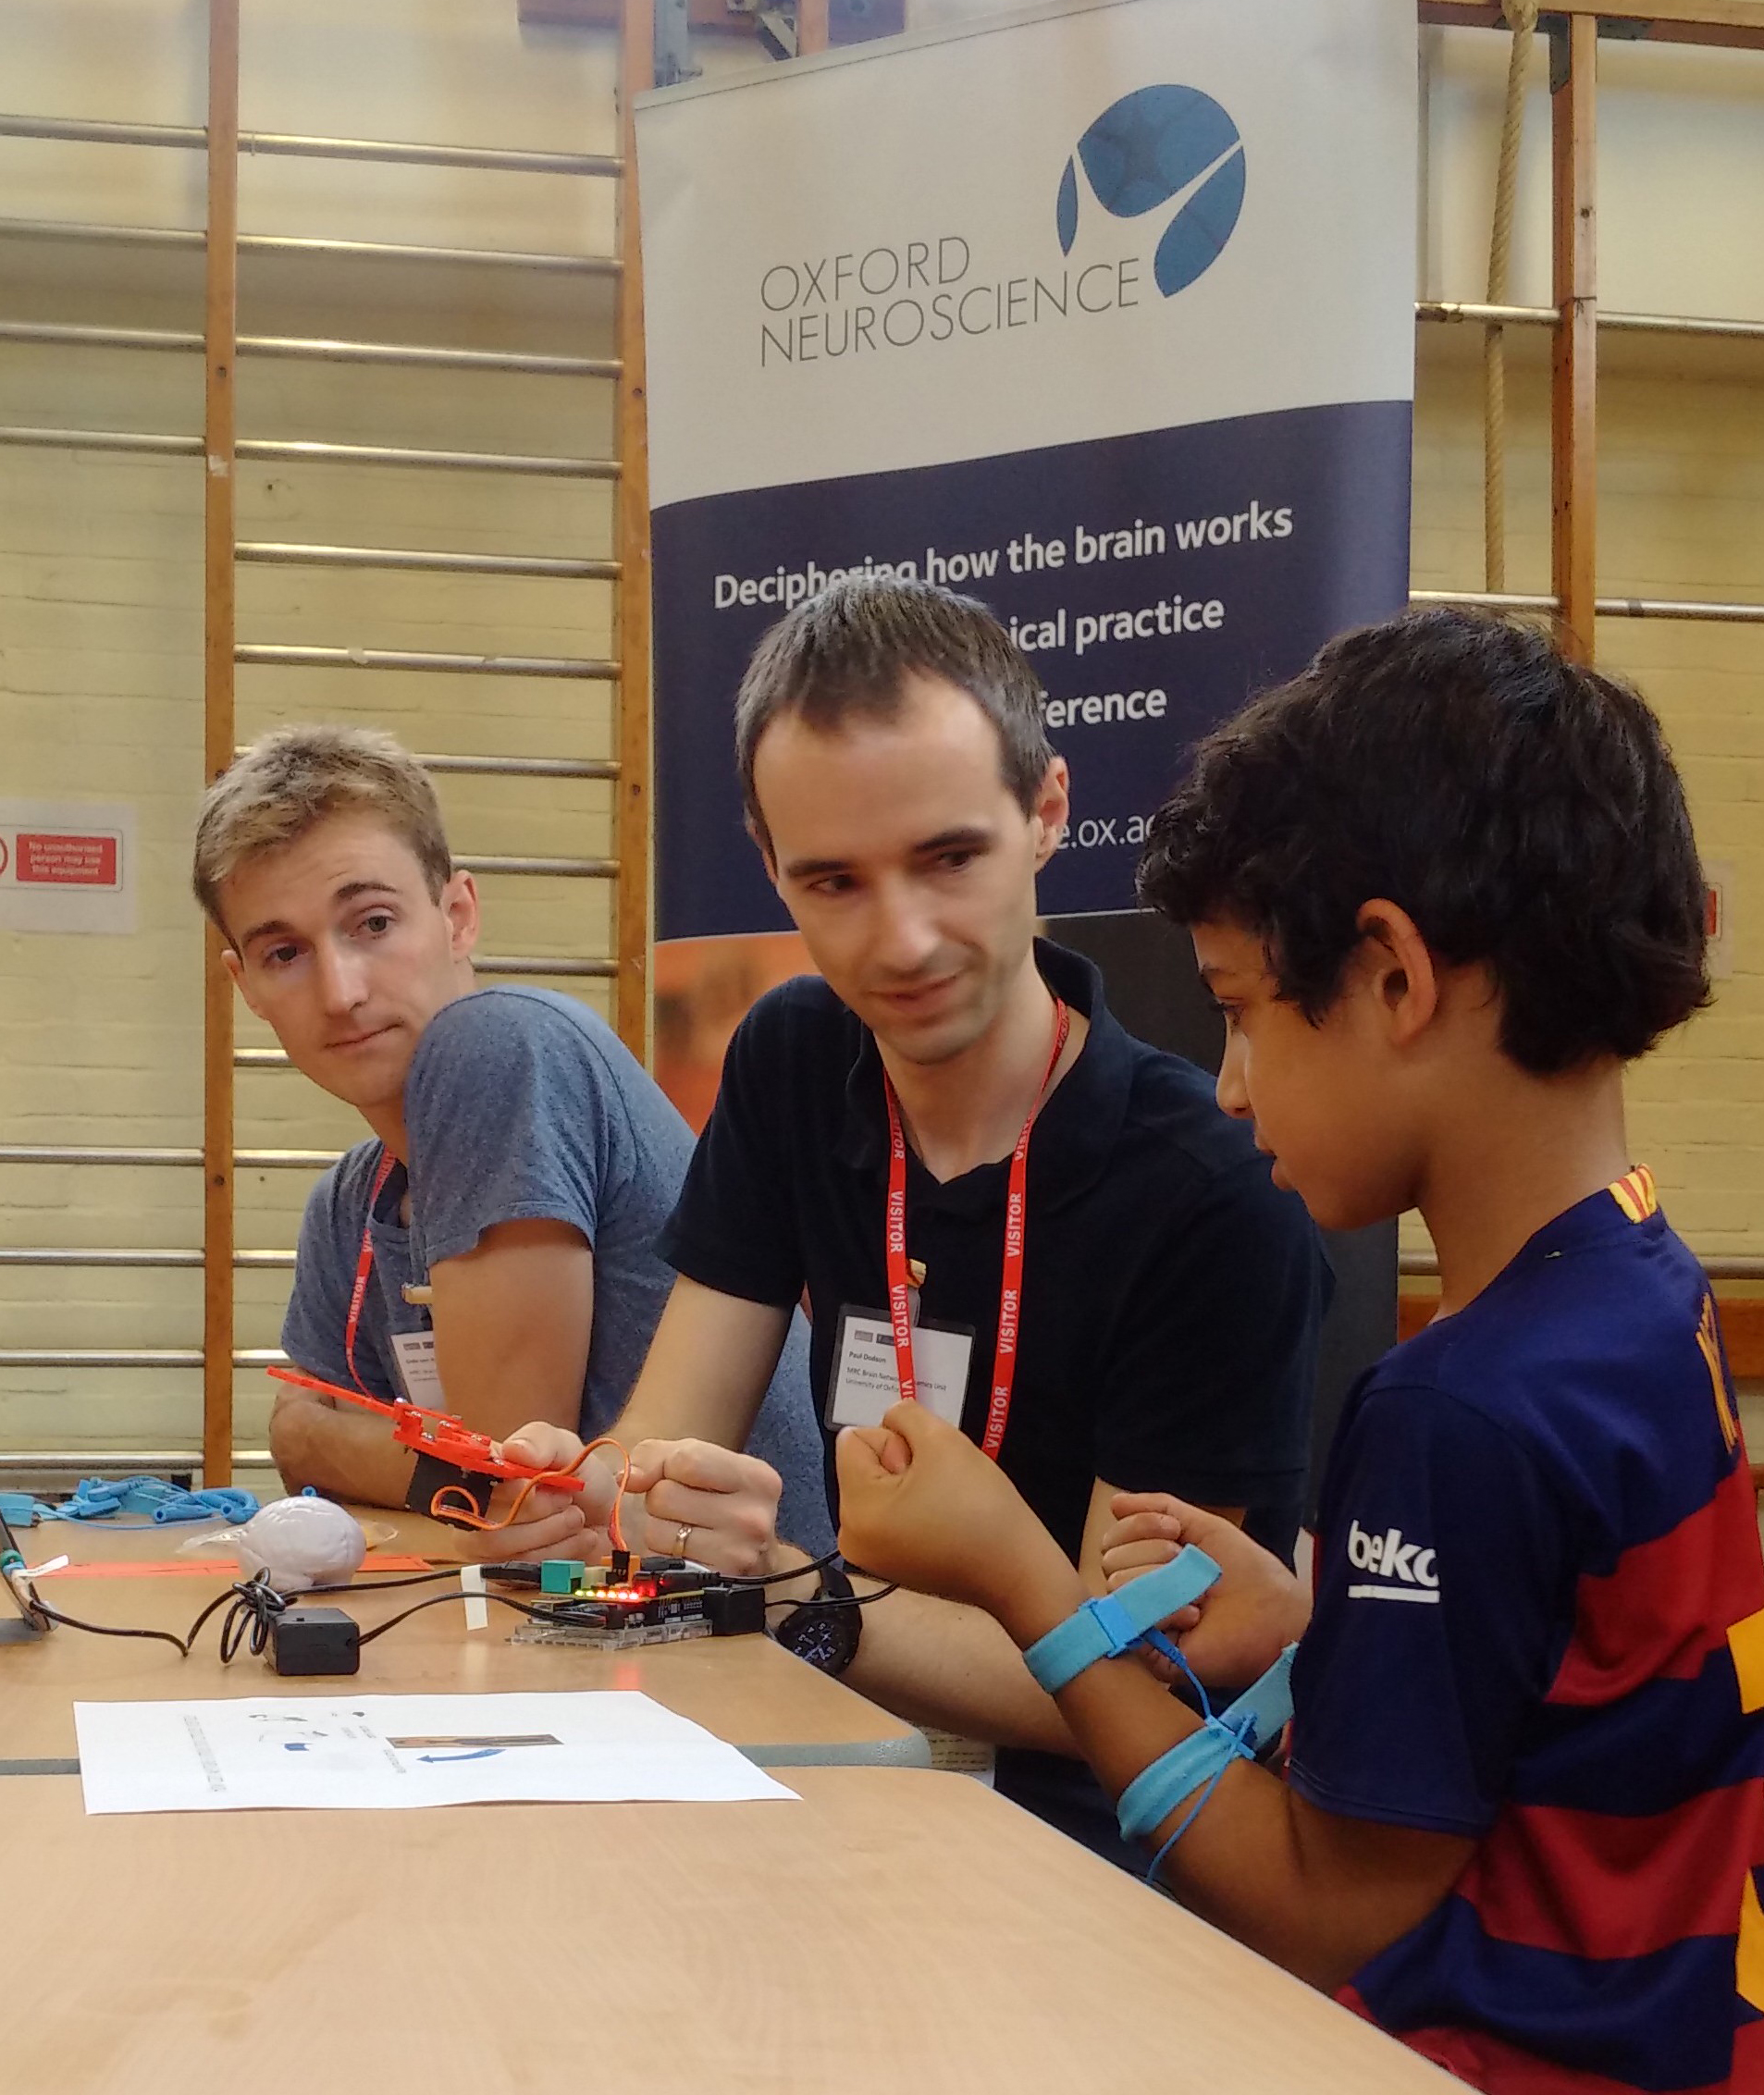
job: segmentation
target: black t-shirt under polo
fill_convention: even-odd
[[[1289,1556],[1301,1508],[1325,1270],[1315,1232],[1296,1196],[1276,1189],[1249,1129],[1217,1109],[1210,1078],[1192,1065],[1133,1039],[1105,1011],[1098,972],[1079,955],[1038,941],[1036,961],[1047,983],[1091,1023],[1084,1047],[1041,1112],[1029,1150],[1023,1299],[1014,1397],[999,1464],[1076,1562],[1095,1478],[1125,1490],[1164,1490],[1203,1503],[1248,1507],[1248,1532]],[[819,978],[802,978],[771,992],[748,1013],[729,1047],[719,1097],[659,1248],[678,1272],[722,1293],[787,1308],[808,1292],[812,1316],[811,1383],[824,1420],[842,1307],[885,1312],[884,1212],[889,1149],[882,1069],[873,1037]],[[981,1438],[993,1362],[1008,1164],[1000,1161],[940,1184],[908,1151],[907,1252],[924,1264],[923,1317],[974,1327],[963,1431]]]

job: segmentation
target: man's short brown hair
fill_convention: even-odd
[[[821,732],[834,732],[852,716],[886,721],[898,714],[908,676],[938,677],[968,692],[999,732],[1002,781],[1025,814],[1030,813],[1054,755],[1042,722],[1041,681],[998,620],[979,601],[919,580],[849,575],[791,610],[763,636],[744,677],[735,707],[736,761],[746,819],[765,849],[771,848],[754,787],[755,755],[763,732],[778,717],[791,715]]]
[[[218,906],[221,886],[246,862],[291,844],[324,819],[339,814],[369,814],[381,820],[414,853],[432,898],[438,899],[453,869],[437,797],[426,770],[393,737],[376,729],[303,723],[274,730],[255,741],[210,788],[204,798],[196,831],[192,879],[196,900],[225,938],[228,934]]]

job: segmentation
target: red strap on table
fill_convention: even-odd
[[[1055,1041],[1043,1079],[1012,1153],[1008,1177],[1002,1280],[993,1372],[981,1451],[995,1461],[1004,1437],[1012,1399],[1020,1315],[1026,1230],[1027,1157],[1031,1132],[1068,1037],[1070,1016],[1067,1004],[1055,998]],[[884,1069],[883,1080],[890,1131],[890,1169],[886,1212],[885,1246],[892,1329],[900,1394],[903,1401],[916,1401],[906,1237],[907,1166],[906,1142],[895,1091]]]
[[[396,1161],[391,1152],[384,1148],[372,1187],[348,1312],[345,1334],[345,1353],[350,1374],[357,1388],[367,1395],[355,1366],[355,1347],[367,1284],[374,1262],[371,1226],[375,1209]]]

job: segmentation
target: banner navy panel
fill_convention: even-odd
[[[1396,612],[1407,598],[1411,403],[1406,401],[1306,408],[1003,456],[673,502],[654,515],[658,937],[667,939],[783,929],[789,922],[744,831],[733,760],[733,700],[748,656],[764,629],[837,571],[872,564],[956,586],[982,599],[1013,629],[1043,679],[1050,739],[1073,770],[1072,832],[1039,885],[1047,914],[1128,908],[1143,824],[1180,774],[1190,744],[1263,685],[1295,672],[1333,633]]]

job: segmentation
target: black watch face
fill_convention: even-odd
[[[848,1606],[817,1606],[810,1602],[785,1618],[776,1633],[778,1641],[796,1656],[823,1672],[836,1673],[848,1665],[856,1650],[860,1627],[856,1609]]]

